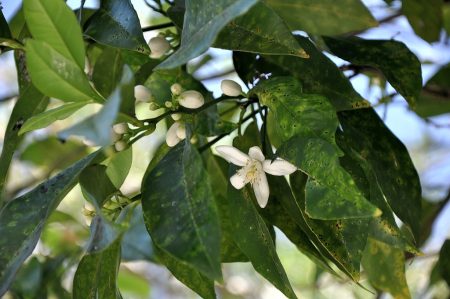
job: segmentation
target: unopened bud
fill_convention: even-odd
[[[181,139],[182,140],[186,138],[186,128],[184,124],[180,122],[176,132],[177,137]]]
[[[171,118],[175,121],[177,121],[181,119],[182,115],[179,113],[174,113],[176,114],[171,114]]]
[[[142,85],[138,85],[134,87],[134,94],[135,98],[137,101],[148,102],[151,100],[151,94],[150,90],[146,87]]]
[[[236,82],[232,80],[222,80],[221,85],[221,89],[224,95],[235,97],[241,95],[242,91],[242,89],[240,85]]]
[[[203,95],[199,92],[194,90],[189,90],[182,93],[181,94],[179,100],[179,104],[184,107],[191,109],[196,109],[200,107],[204,104],[204,99]]]
[[[114,146],[116,151],[119,152],[123,151],[124,150],[128,147],[128,144],[124,141],[119,141],[114,144]]]
[[[170,101],[166,101],[165,103],[165,107],[170,108],[173,106],[172,102]]]
[[[176,95],[180,95],[183,89],[181,85],[177,83],[176,83],[172,85],[171,85],[170,89],[171,89],[172,94],[178,96]]]
[[[166,142],[169,147],[172,147],[179,143],[181,140],[177,135],[177,131],[179,127],[180,123],[178,122],[176,122],[171,125],[166,134]]]
[[[129,129],[127,124],[125,123],[118,123],[119,124],[115,124],[113,127],[114,132],[118,134],[124,134],[128,132],[128,128]]]
[[[196,144],[198,141],[197,135],[196,137],[195,135],[191,137],[190,142],[192,144]]]
[[[150,47],[151,53],[150,57],[155,58],[159,58],[163,56],[171,47],[170,45],[165,38],[161,36],[157,36],[150,39],[148,43],[149,47]]]

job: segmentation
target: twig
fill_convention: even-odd
[[[144,32],[155,30],[162,29],[175,26],[173,22],[167,22],[169,23],[165,23],[143,27],[142,30]]]

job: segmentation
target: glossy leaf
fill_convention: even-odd
[[[237,191],[230,183],[228,189],[227,207],[229,216],[231,217],[231,224],[235,232],[233,237],[237,245],[249,259],[256,270],[289,298],[297,298],[293,290],[283,267],[276,252],[272,238],[264,220],[259,214],[254,205],[251,192],[247,187]]]
[[[263,81],[250,91],[248,95],[256,94],[261,104],[270,107],[270,112],[275,116],[271,119],[275,124],[278,137],[285,141],[297,134],[311,134],[325,139],[331,143],[334,143],[334,133],[338,125],[336,113],[333,107],[327,99],[320,95],[304,94],[300,84],[294,77],[273,77],[268,80]]]
[[[68,59],[44,42],[36,40],[27,40],[26,46],[27,58],[27,65],[33,84],[44,94],[48,96],[53,97],[69,102],[84,102],[95,101],[102,102],[103,98],[94,91],[82,69],[73,61]]]
[[[389,246],[381,242],[369,238],[362,261],[362,264],[370,282],[377,289],[388,292],[396,299],[407,299],[411,298],[405,276],[405,260],[403,251]]]
[[[91,102],[74,102],[70,103],[64,104],[56,108],[51,109],[39,114],[35,115],[28,119],[20,129],[19,134],[23,134],[27,132],[39,129],[44,128],[52,124],[58,120],[62,120],[68,117],[85,106]]]
[[[115,153],[107,165],[106,172],[111,181],[118,190],[121,187],[128,175],[131,167],[133,158],[133,154],[132,147],[131,147],[126,150],[119,152]]]
[[[282,1],[274,0],[266,0],[265,2],[285,21],[292,31],[297,30],[305,31],[311,34],[324,35],[338,35],[350,32],[363,30],[377,25],[377,23],[364,4],[357,0],[343,0],[339,1],[327,0],[286,0]]]
[[[80,27],[72,10],[68,7],[64,1],[32,0],[24,0],[23,5],[23,10],[28,29],[29,29],[34,39],[44,42],[54,49],[65,58],[75,64],[82,70],[85,66],[85,52],[83,39]]]
[[[91,222],[91,241],[86,255],[81,259],[74,277],[73,286],[73,299],[115,298],[120,299],[122,298],[117,286],[117,274],[119,269],[120,261],[121,238],[122,234],[105,220],[98,216]]]
[[[87,21],[85,33],[86,35],[99,43],[113,47],[127,49],[139,52],[146,54],[150,53],[149,48],[143,36],[143,34],[137,14],[132,5],[130,0],[107,0],[101,1],[101,5],[98,11]]]
[[[79,181],[82,192],[85,198],[91,202],[99,212],[105,203],[117,190],[117,189],[106,174],[106,166],[102,165],[91,165],[83,170],[79,177]]]
[[[181,39],[181,46],[178,50],[156,68],[174,68],[183,64],[205,52],[213,43],[219,33],[230,21],[249,10],[252,6],[256,4],[257,0],[220,0],[212,2],[205,0],[187,0],[186,3],[185,23]]]
[[[11,32],[9,28],[8,24],[3,14],[2,10],[0,10],[0,38],[4,38],[9,39],[13,36],[11,36]]]
[[[176,259],[189,265],[198,271],[213,279],[221,277],[220,262],[220,231],[217,208],[212,198],[212,193],[208,177],[199,154],[188,142],[182,142],[170,150],[145,178],[142,185],[142,201],[145,223],[154,243],[162,250]]]
[[[373,67],[381,71],[388,81],[408,102],[413,108],[422,88],[422,81],[421,66],[420,62],[414,54],[409,50],[404,43],[393,40],[367,40],[355,37],[343,38],[338,38],[324,37],[326,44],[335,55],[356,65],[367,66]]]
[[[74,187],[77,182],[78,177],[82,170],[90,164],[93,159],[97,156],[98,152],[95,152],[49,180],[39,185],[29,192],[7,203],[0,211],[0,232],[3,237],[0,240],[0,295],[3,295],[7,290],[15,274],[21,265],[31,253],[38,242],[43,226],[50,215],[56,208],[69,191]]]
[[[306,58],[308,57],[307,53],[302,49],[282,19],[270,8],[263,2],[259,2],[254,6],[244,15],[237,18],[225,26],[218,36],[213,46],[219,48],[271,55],[291,55]]]
[[[124,63],[121,55],[120,50],[108,47],[105,48],[97,59],[93,71],[92,78],[93,82],[97,89],[104,98],[108,97],[113,91],[119,82],[122,76],[123,67]]]
[[[119,113],[119,110],[122,98],[122,88],[129,88],[129,84],[133,79],[132,71],[128,68],[124,68],[121,81],[99,112],[89,117],[77,124],[59,133],[60,138],[66,139],[72,135],[82,136],[98,145],[108,145],[111,141],[111,129]]]
[[[285,73],[281,75],[290,74],[300,81],[303,87],[303,92],[322,95],[329,99],[337,111],[361,108],[369,106],[369,102],[362,98],[353,88],[350,82],[331,60],[318,50],[312,42],[308,38],[300,36],[295,36],[301,47],[310,55],[309,59],[302,59],[291,56],[264,56],[263,58],[266,62],[267,70],[261,70],[260,73],[272,73],[280,68]]]
[[[425,40],[429,42],[438,41],[439,39],[441,29],[443,20],[442,19],[442,14],[443,0],[402,0],[402,11],[407,18],[411,26],[414,30],[416,34],[423,38]]]
[[[410,227],[416,239],[419,238],[420,228],[421,203],[421,186],[417,172],[407,150],[400,140],[388,129],[373,109],[361,109],[357,112],[348,111],[339,113],[339,118],[344,131],[347,127],[358,131],[360,134],[358,138],[353,139],[353,144],[358,152],[369,164],[377,178],[380,187],[389,205],[398,217],[406,224]]]

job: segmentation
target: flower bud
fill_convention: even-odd
[[[171,114],[171,118],[175,121],[177,121],[181,119],[182,115],[179,113],[174,113],[176,114]]]
[[[165,103],[165,107],[170,108],[173,106],[172,102],[170,101],[166,101]]]
[[[118,134],[113,130],[111,130],[111,138],[113,142],[116,142],[122,139],[123,135],[122,134]]]
[[[177,137],[181,139],[182,140],[186,138],[186,128],[184,124],[184,123],[179,122],[179,125],[176,131],[176,133]]]
[[[196,144],[198,141],[197,135],[196,137],[195,135],[191,137],[190,142],[192,144]]]
[[[149,47],[150,47],[151,53],[150,57],[153,58],[159,58],[163,56],[171,47],[170,45],[165,38],[161,36],[157,36],[150,39],[148,43]]]
[[[150,90],[146,87],[142,85],[138,85],[134,87],[134,94],[135,98],[137,101],[148,102],[151,100],[151,95],[152,97]]]
[[[176,83],[172,85],[171,86],[170,88],[173,95],[177,95],[176,96],[181,94],[183,89],[181,85],[177,83]]]
[[[242,91],[242,89],[240,85],[236,82],[232,80],[222,80],[221,85],[221,89],[224,95],[235,97],[241,95]]]
[[[196,109],[200,107],[204,104],[204,99],[203,95],[199,92],[194,90],[189,90],[182,93],[181,94],[179,100],[179,104],[184,107],[187,108],[192,109]]]
[[[166,134],[166,142],[169,147],[173,147],[181,141],[181,140],[177,135],[177,131],[180,125],[180,123],[178,122],[176,122],[171,125]]]
[[[119,141],[114,144],[114,146],[116,151],[119,152],[123,151],[124,150],[128,147],[127,143],[124,141]]]
[[[118,134],[124,134],[128,132],[128,128],[129,129],[127,124],[125,123],[118,123],[119,124],[115,124],[113,127],[114,132]]]

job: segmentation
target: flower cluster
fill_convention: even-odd
[[[129,132],[129,128],[127,124],[125,123],[118,123],[113,126],[113,132],[112,132],[115,150],[118,152],[125,150],[128,146],[127,142],[124,139],[124,135],[128,133]]]

